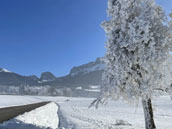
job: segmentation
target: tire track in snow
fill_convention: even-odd
[[[61,109],[60,105],[57,103],[56,103],[59,109],[58,109],[59,123],[59,128],[62,129],[75,129],[76,128],[74,123],[71,122],[67,120],[67,119],[62,112]]]

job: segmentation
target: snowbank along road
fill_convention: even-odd
[[[59,119],[57,114],[58,110],[58,106],[54,103],[52,102],[40,107],[33,110],[29,112],[25,112],[25,113],[14,118],[8,121],[4,122],[1,124],[0,125],[0,129],[57,129],[59,125]],[[27,104],[26,108],[28,106]]]
[[[0,123],[4,122],[5,121],[9,120],[13,118],[26,112],[28,112],[32,110],[45,105],[49,103],[50,102],[42,102],[40,103],[32,104],[20,106],[10,107],[4,108],[0,108]]]

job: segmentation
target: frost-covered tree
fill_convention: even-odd
[[[167,62],[168,62],[165,69],[167,72],[168,70],[168,75],[167,73],[164,77],[165,79],[164,80],[168,78],[172,78],[171,74],[169,74],[170,71],[171,73],[172,65],[172,52],[170,52],[171,58],[169,58]],[[170,18],[170,22],[169,20],[168,25],[171,30],[171,36],[170,34],[171,38],[170,37],[172,43],[172,12],[169,14]],[[170,95],[172,99],[172,81],[170,87],[169,86],[166,90]],[[166,82],[167,82],[167,81],[166,80]]]
[[[169,26],[172,31],[172,20],[169,22]],[[172,11],[169,15],[171,19],[172,19]]]
[[[130,102],[138,100],[137,101],[141,98],[144,111],[146,129],[154,129],[156,128],[154,123],[152,105],[151,100],[154,90],[161,89],[165,89],[170,85],[161,82],[164,74],[164,70],[159,70],[165,66],[166,61],[169,56],[169,52],[171,49],[170,34],[170,30],[166,23],[167,19],[163,10],[160,6],[156,5],[155,0],[108,0],[108,7],[107,12],[109,17],[108,21],[103,22],[102,26],[104,27],[106,33],[107,39],[106,45],[107,51],[105,55],[105,60],[106,68],[103,77],[103,83],[101,89],[102,95],[97,101],[93,102],[95,105],[95,102],[102,102],[108,98],[117,99],[121,97]]]

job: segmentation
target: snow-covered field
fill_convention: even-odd
[[[44,101],[45,100],[32,96],[21,96],[7,95],[0,95],[0,108],[7,107],[15,106],[24,105],[35,103],[36,103]]]
[[[122,101],[109,102],[109,104],[105,106],[100,106],[98,110],[94,108],[88,109],[88,106],[93,99],[73,98],[69,98],[70,101],[67,101],[60,104],[60,106],[62,113],[68,120],[69,126],[74,127],[78,129],[145,129],[143,112],[141,104],[137,106],[133,106],[126,103]],[[164,97],[154,99],[153,104],[155,120],[157,127],[157,129],[172,129],[172,101],[171,101],[169,96],[162,96]]]
[[[10,98],[16,99],[16,105],[20,105],[26,103],[38,102],[43,101],[53,101],[59,104],[60,106],[60,112],[59,112],[61,123],[60,121],[61,126],[63,126],[67,129],[144,129],[144,119],[143,112],[141,104],[137,106],[133,106],[126,103],[121,100],[117,101],[110,102],[105,106],[101,106],[97,109],[93,108],[90,109],[88,108],[89,104],[95,99],[87,98],[78,98],[56,97],[41,97],[29,96],[25,96],[25,99],[21,99],[23,98],[23,96],[0,96],[0,105],[3,106],[3,103],[1,103],[1,97],[7,98],[10,100]],[[172,101],[171,101],[169,96],[163,96],[159,98],[155,97],[153,100],[153,105],[155,122],[157,127],[157,129],[172,129]],[[8,106],[15,105],[13,101],[7,101],[5,106]],[[53,108],[49,108],[48,111],[54,110]],[[38,116],[42,115],[40,113]],[[19,100],[17,103],[17,99]],[[19,101],[21,100],[21,104]],[[37,110],[34,114],[36,114]],[[54,119],[56,118],[51,117]],[[48,113],[47,116],[49,115]]]

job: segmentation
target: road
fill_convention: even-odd
[[[42,102],[40,103],[30,104],[21,106],[17,106],[4,108],[0,108],[0,123],[4,122],[5,121],[9,120],[13,118],[26,112],[28,112],[37,108],[45,105],[49,103],[50,102]]]

